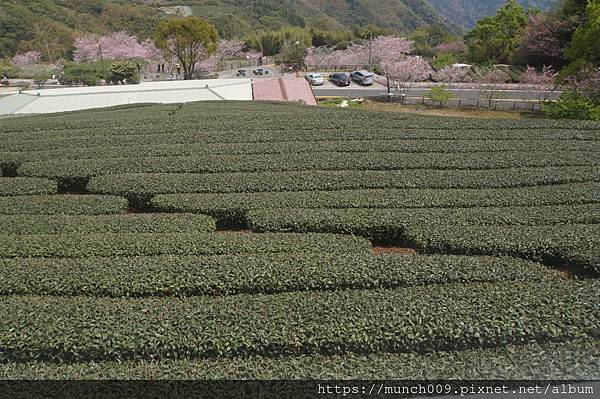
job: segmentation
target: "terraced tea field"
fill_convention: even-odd
[[[535,120],[470,120],[414,117],[399,114],[263,103],[205,103],[132,107],[1,120],[0,131],[0,357],[3,378],[93,378],[126,379],[180,378],[291,379],[301,378],[416,379],[600,379],[600,123]]]

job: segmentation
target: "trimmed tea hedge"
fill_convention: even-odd
[[[295,141],[240,143],[231,142],[221,143],[157,144],[144,144],[133,146],[117,146],[111,145],[92,147],[71,147],[51,150],[12,152],[0,152],[0,165],[6,165],[14,169],[22,163],[44,160],[67,159],[124,158],[132,157],[137,158],[141,154],[147,157],[163,157],[213,155],[276,154],[304,153],[339,152],[349,153],[380,152],[424,153],[460,153],[485,152],[541,152],[563,152],[576,151],[583,152],[600,151],[600,142],[576,140],[432,140],[388,139],[390,140],[373,140],[321,141],[317,143],[308,141]],[[67,130],[64,134],[71,134]]]
[[[41,178],[6,177],[5,177],[0,179],[0,196],[10,196],[33,195],[45,195],[56,194],[57,190],[57,184],[55,181]]]
[[[19,214],[40,215],[57,215],[62,214],[66,215],[101,214],[105,214],[126,213],[128,204],[126,199],[122,197],[94,195],[53,195],[51,196],[30,196],[8,197],[0,197],[0,215],[15,215]]]
[[[578,339],[570,342],[520,345],[509,345],[496,349],[482,349],[433,353],[424,355],[409,353],[388,354],[384,353],[367,355],[347,354],[343,356],[324,356],[320,355],[280,357],[270,358],[261,356],[208,359],[158,360],[149,362],[126,361],[122,362],[59,364],[37,362],[4,364],[2,368],[4,379],[33,380],[75,379],[106,380],[132,379],[137,380],[200,380],[219,379],[242,380],[293,380],[298,378],[328,380],[397,380],[399,376],[407,379],[420,380],[553,380],[561,381],[570,380],[582,381],[600,379],[598,360],[600,356],[600,339]],[[150,382],[147,397],[155,393],[155,389]],[[185,396],[180,388],[177,394]],[[190,392],[190,396],[197,394],[195,390]]]
[[[375,156],[370,153],[333,153],[309,153],[287,154],[256,154],[233,156],[175,157],[151,157],[68,160],[63,159],[26,163],[19,167],[18,174],[22,176],[77,179],[106,174],[139,173],[206,173],[329,170],[368,170],[433,169],[451,170],[456,169],[469,169],[473,170],[526,167],[575,166],[591,166],[597,173],[600,160],[600,152],[558,152],[554,153],[538,152],[525,153],[521,152],[483,153],[474,153],[465,158],[465,154],[449,153],[429,153],[425,154],[411,153],[379,153]]]
[[[91,179],[86,189],[92,193],[121,195],[136,200],[144,199],[157,194],[196,193],[225,193],[236,192],[344,190],[351,189],[422,188],[503,188],[600,181],[600,170],[595,167],[565,167],[561,168],[531,168],[500,170],[455,170],[451,171],[426,169],[421,170],[379,171],[323,171],[204,174],[132,174],[99,176]]]
[[[194,214],[127,214],[125,215],[7,215],[0,216],[0,232],[4,235],[72,234],[111,233],[163,233],[208,232],[216,230],[215,220],[209,216]]]
[[[354,234],[373,238],[382,241],[392,242],[403,240],[406,225],[546,225],[559,224],[600,224],[600,204],[589,204],[587,205],[550,206],[481,208],[381,209],[269,209],[249,211],[246,215],[248,226],[253,230],[259,232],[312,232]]]
[[[306,129],[342,130],[359,126],[365,130],[378,128],[455,130],[460,129],[470,130],[474,129],[491,130],[503,129],[508,130],[563,130],[600,129],[600,124],[587,121],[513,120],[494,120],[413,116],[399,113],[303,107],[296,104],[290,104],[259,102],[235,102],[219,103],[203,102],[199,104],[147,105],[131,105],[101,110],[72,112],[55,115],[41,115],[27,118],[17,121],[6,120],[0,128],[0,134],[12,134],[9,132],[39,132],[43,133],[55,130],[112,129],[126,127],[144,129],[156,129],[161,126],[170,131],[177,131],[178,125],[192,124],[200,128],[224,129],[245,128],[255,130],[273,130],[282,129],[291,130]],[[322,124],[333,121],[336,123]]]
[[[584,183],[520,188],[488,189],[459,189],[443,190],[439,189],[369,190],[290,192],[241,193],[229,194],[174,194],[158,195],[151,200],[151,205],[158,210],[168,212],[187,212],[208,214],[223,222],[246,223],[245,215],[248,210],[259,209],[307,208],[452,208],[502,206],[575,205],[600,202],[600,183]]]
[[[0,258],[66,257],[73,258],[121,256],[186,255],[218,255],[223,254],[301,252],[363,253],[370,251],[371,245],[366,239],[354,237],[322,234],[260,234],[178,233],[152,234],[141,233],[137,234],[93,234],[0,236]]]
[[[318,254],[246,255],[239,256],[181,257],[94,258],[82,259],[0,259],[0,275],[4,276],[0,284],[0,295],[38,295],[131,297],[164,296],[225,295],[244,293],[273,293],[289,291],[306,291],[344,289],[388,288],[419,285],[456,283],[509,282],[532,282],[550,278],[550,273],[543,265],[512,258],[469,257],[436,255],[424,256]]]
[[[422,226],[415,225],[406,227],[405,233],[409,241],[425,252],[435,252],[465,254],[506,255],[523,257],[563,266],[570,266],[589,273],[600,275],[600,225],[568,225],[527,227],[521,226],[455,226],[433,225]]]
[[[390,352],[423,352],[504,346],[508,344],[563,341],[578,337],[598,337],[600,333],[599,281],[588,280],[571,282],[559,281],[536,283],[454,285],[438,285],[387,290],[356,290],[215,297],[140,299],[120,299],[10,296],[0,299],[0,362],[48,360],[58,362],[227,356],[323,354]]]

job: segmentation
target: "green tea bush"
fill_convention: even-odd
[[[388,290],[345,290],[330,292],[299,292],[269,295],[243,295],[216,297],[136,299],[115,299],[84,297],[64,297],[10,296],[3,299],[0,309],[0,362],[44,361],[67,362],[143,359],[192,358],[223,356],[267,356],[391,352],[424,352],[503,347],[510,344],[526,344],[540,342],[561,342],[576,338],[598,338],[600,321],[598,305],[599,281],[586,280],[577,282],[562,281],[506,284],[436,285]]]
[[[555,380],[559,381],[597,379],[598,375],[597,360],[600,356],[600,339],[577,339],[569,342],[518,345],[507,345],[501,348],[440,352],[424,355],[413,353],[382,353],[363,355],[359,354],[270,357],[259,356],[205,359],[162,360],[149,362],[137,361],[60,364],[40,362],[3,364],[3,378],[8,379],[43,379],[47,380],[62,379],[118,380],[126,376],[140,380],[172,379],[200,380],[207,379],[258,380],[292,380],[301,375],[305,378],[328,380],[342,380],[350,377],[365,380],[396,380],[398,376],[418,380]],[[149,393],[155,392],[150,384]]]
[[[584,273],[600,275],[600,224],[586,225],[528,226],[481,226],[415,225],[406,227],[405,233],[408,240],[419,249],[426,252],[435,252],[480,255],[506,255],[527,258],[563,267],[568,265],[574,270]]]
[[[233,156],[120,158],[73,160],[52,160],[24,163],[17,171],[20,176],[55,178],[63,182],[84,180],[94,176],[109,174],[138,173],[204,173],[273,172],[327,170],[396,170],[429,169],[452,170],[460,169],[474,170],[535,167],[570,166],[595,166],[600,164],[600,152],[562,152],[556,153],[532,152],[524,156],[523,152],[504,153],[474,153],[466,157],[462,154],[430,154],[380,153],[376,156],[370,153],[321,153],[317,156],[311,153],[289,154],[283,156],[279,154],[247,155]]]
[[[333,208],[448,208],[561,205],[580,205],[600,202],[600,183],[595,183],[573,184],[493,189],[403,189],[279,192],[216,194],[167,194],[154,196],[149,205],[156,210],[166,212],[186,212],[208,214],[223,222],[246,223],[246,211],[261,209],[304,208],[310,209]]]
[[[133,234],[115,233],[97,234],[73,234],[8,235],[0,236],[0,258],[44,258],[48,257],[71,258],[131,256],[180,255],[209,255],[255,253],[321,252],[344,253],[364,253],[370,251],[371,245],[366,239],[353,237],[322,234],[263,234],[259,235],[204,233],[164,233],[160,234],[140,233]]]
[[[573,126],[560,127],[556,126],[535,129],[493,130],[470,130],[461,125],[449,130],[400,127],[396,128],[367,126],[363,127],[350,127],[346,130],[338,129],[327,129],[316,125],[313,130],[303,129],[287,129],[283,126],[275,130],[267,130],[263,128],[265,120],[258,125],[255,133],[245,124],[231,128],[200,127],[197,123],[181,124],[171,120],[167,126],[164,120],[157,121],[151,126],[129,126],[125,129],[121,120],[119,128],[111,128],[99,122],[99,128],[91,130],[77,128],[78,135],[56,129],[47,136],[41,132],[12,132],[0,135],[4,140],[0,142],[0,152],[41,151],[65,148],[88,148],[102,146],[122,146],[178,144],[255,143],[278,143],[294,141],[309,142],[318,147],[319,142],[369,140],[497,140],[563,140],[568,141],[577,140],[600,141],[600,129],[577,129]],[[242,136],[240,130],[245,132]]]
[[[57,193],[57,184],[55,181],[41,178],[6,177],[5,177],[0,179],[0,196],[40,195],[48,195]]]
[[[0,215],[0,232],[4,235],[70,234],[121,233],[133,234],[138,233],[167,233],[208,232],[215,230],[215,220],[209,216],[194,214],[125,214],[121,215]]]
[[[33,215],[87,215],[126,213],[128,206],[127,200],[122,197],[94,195],[46,195],[44,196],[36,196],[0,197],[0,215],[16,215],[20,214]]]
[[[166,256],[125,258],[47,259],[0,259],[0,273],[5,276],[0,284],[0,295],[38,295],[131,297],[254,294],[299,291],[387,288],[436,284],[497,282],[530,282],[548,279],[552,276],[543,265],[511,258],[472,257],[435,255],[431,256],[409,256],[358,254],[290,254],[256,254],[192,257]]]
[[[600,175],[597,167],[552,167],[548,168],[530,168],[499,170],[430,170],[370,171],[319,171],[285,172],[232,173],[220,174],[131,174],[98,176],[91,179],[86,188],[90,193],[120,195],[128,197],[133,202],[146,204],[150,197],[159,194],[194,193],[214,193],[300,191],[327,191],[361,189],[456,188],[501,188],[537,186],[594,181],[600,181]]]
[[[334,152],[356,153],[379,152],[423,153],[460,153],[466,156],[474,152],[564,152],[571,151],[596,152],[600,151],[600,141],[582,140],[450,140],[391,140],[367,140],[323,141],[318,143],[297,141],[256,143],[208,143],[172,144],[141,144],[134,146],[116,146],[110,145],[90,147],[74,147],[34,151],[0,152],[0,164],[15,169],[23,163],[36,161],[60,159],[135,158],[142,153],[147,157],[173,157],[219,155],[311,153],[318,157],[319,153]]]
[[[408,225],[424,225],[428,226],[443,225],[465,226],[472,225],[504,225],[527,226],[565,224],[600,224],[600,204],[581,205],[538,206],[522,207],[456,208],[380,209],[266,209],[249,211],[246,215],[248,226],[255,232],[309,232],[351,234],[365,236],[380,242],[397,243],[405,240],[404,233]]]

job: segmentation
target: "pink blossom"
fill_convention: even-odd
[[[28,51],[30,52],[22,53],[18,54],[13,57],[12,62],[13,65],[19,68],[27,68],[31,67],[40,62],[41,58],[41,53],[37,51]]]
[[[535,68],[531,66],[527,66],[526,71],[521,75],[520,79],[521,83],[526,84],[537,86],[541,88],[545,88],[553,86],[556,78],[558,74],[553,70],[551,66],[544,66],[542,71],[538,72]]]
[[[89,61],[94,62],[100,60],[129,59],[156,60],[160,59],[159,52],[151,41],[140,43],[137,37],[128,34],[124,32],[118,32],[107,36],[103,36],[89,35],[75,39],[75,46],[74,59],[76,62]]]
[[[355,66],[380,65],[385,62],[392,62],[403,58],[412,51],[414,42],[401,38],[389,36],[381,36],[352,46],[347,49],[334,51],[326,47],[309,49],[308,55],[305,60],[305,64],[312,67],[332,67]]]
[[[428,62],[421,57],[415,56],[409,56],[399,61],[386,62],[381,65],[385,73],[396,85],[402,96],[403,94],[404,97],[414,82],[424,81],[429,79],[431,74],[433,71]]]
[[[463,68],[455,66],[447,66],[438,71],[437,72],[437,81],[450,84],[455,83],[470,83],[474,81],[470,73],[470,68]]]

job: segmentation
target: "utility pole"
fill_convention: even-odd
[[[369,57],[368,64],[369,62],[368,68],[369,66],[369,72],[373,71],[372,70],[372,55],[373,37],[373,33],[370,29],[369,34]]]
[[[99,36],[96,36],[97,44],[98,44],[99,54],[101,65],[103,78],[104,80],[105,71],[103,57],[101,44]]]

